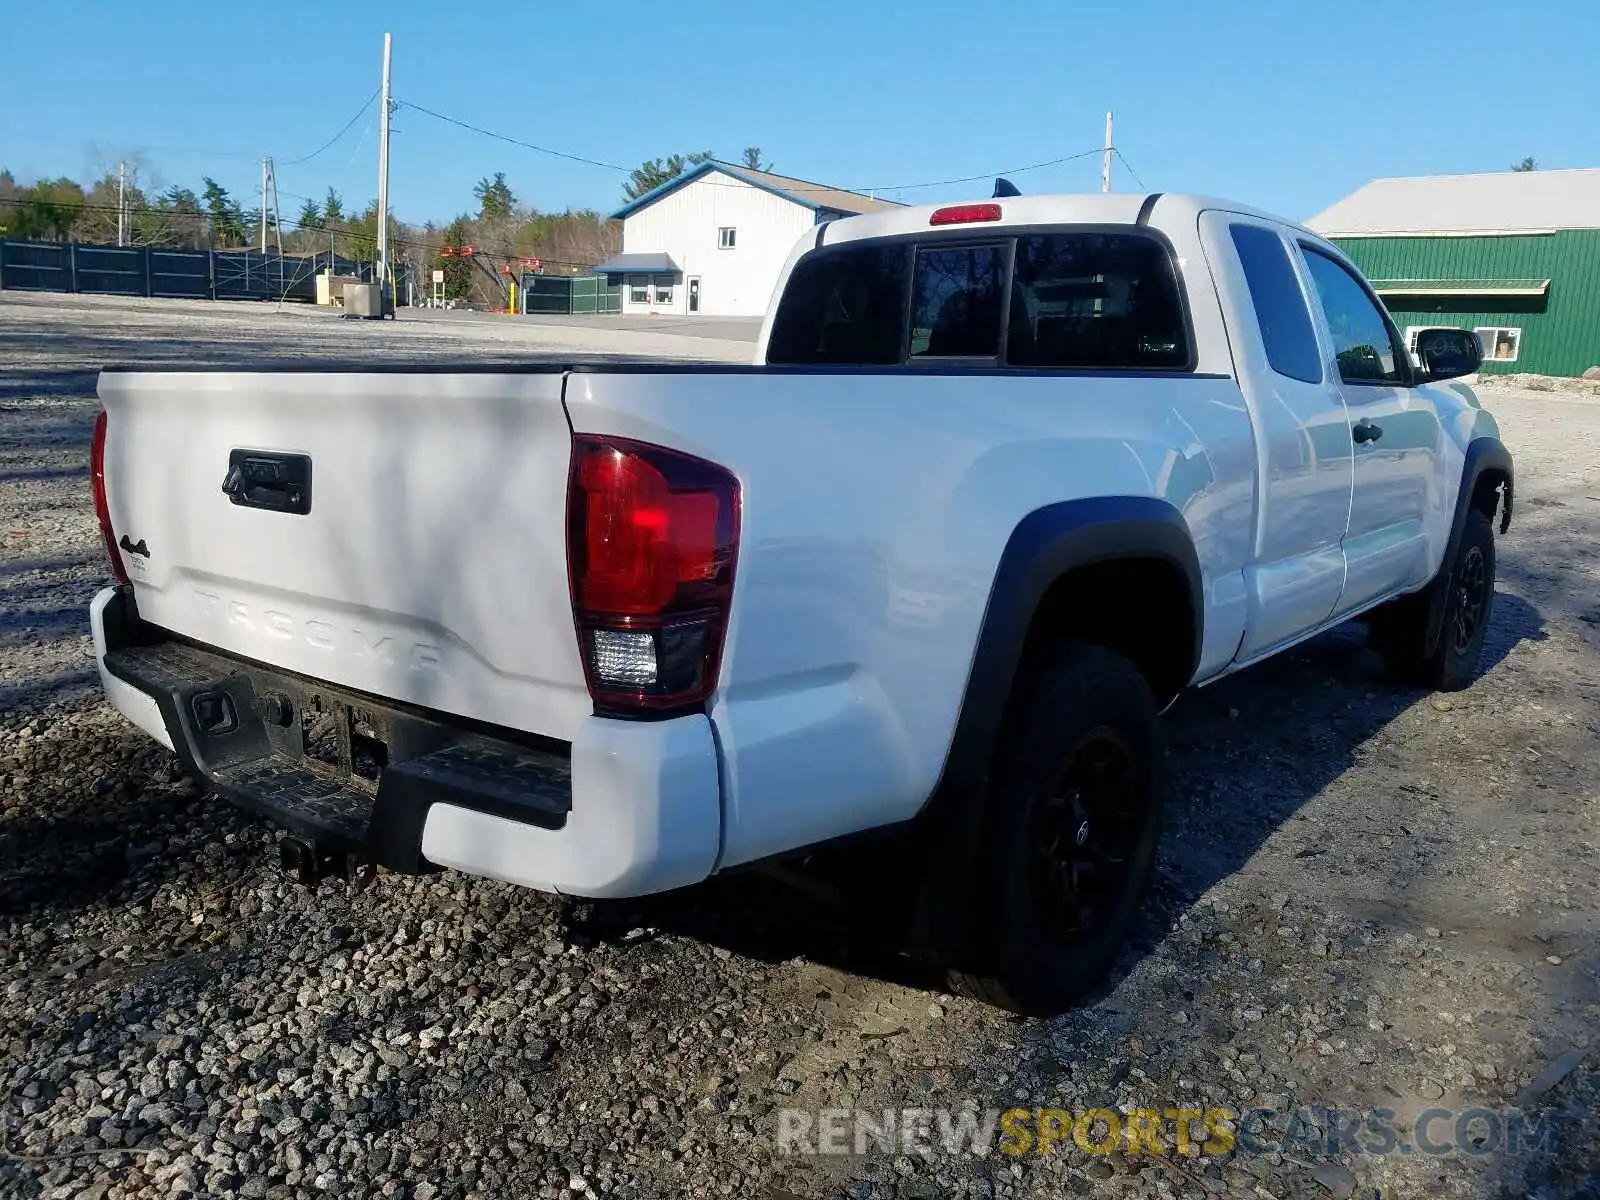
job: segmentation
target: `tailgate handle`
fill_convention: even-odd
[[[311,458],[306,455],[235,449],[230,454],[228,470],[221,489],[235,505],[299,515],[309,514],[311,503]]]

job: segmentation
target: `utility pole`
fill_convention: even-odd
[[[380,125],[379,158],[379,174],[377,200],[377,281],[381,288],[388,283],[389,275],[387,219],[388,214],[389,141],[390,137],[390,91],[392,36],[386,32],[384,36],[383,63],[379,113]]]
[[[125,197],[126,175],[126,163],[118,161],[118,199],[117,222],[117,244],[120,248],[126,244],[126,204]]]
[[[281,253],[281,215],[279,211],[273,158],[263,157],[260,190],[260,249],[263,254],[267,254],[269,239],[269,227],[276,232]]]
[[[275,162],[270,156],[265,160],[266,172],[266,196],[270,198],[272,221],[272,232],[280,259],[283,252],[282,241],[282,223],[281,210],[275,176]]]
[[[1110,193],[1111,168],[1113,151],[1113,114],[1108,109],[1106,116],[1101,183],[1101,193]]]
[[[263,161],[262,212],[262,253],[265,258],[268,251],[269,211],[271,215],[270,230],[277,249],[278,284],[281,302],[284,291],[283,266],[282,221],[275,176],[275,165],[272,157],[268,156]],[[264,263],[263,270],[268,271],[269,267]]]

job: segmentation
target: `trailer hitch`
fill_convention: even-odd
[[[342,876],[353,891],[363,891],[376,878],[376,866],[347,851],[329,848],[301,837],[290,835],[279,841],[280,865],[284,871],[294,875],[302,886],[314,889],[326,878]]]

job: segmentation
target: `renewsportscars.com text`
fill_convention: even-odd
[[[1161,1109],[941,1108],[778,1110],[777,1149],[781,1155],[863,1155],[876,1152],[925,1156],[1007,1154],[1015,1157],[1050,1153],[1190,1155],[1260,1154],[1291,1152],[1322,1156],[1451,1155],[1518,1155],[1548,1149],[1551,1127],[1544,1114],[1528,1114],[1517,1108],[1428,1108],[1409,1121],[1387,1108],[1356,1109],[1338,1106],[1302,1106],[1290,1109],[1175,1106]]]

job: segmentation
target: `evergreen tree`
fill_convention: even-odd
[[[623,185],[624,196],[629,201],[637,199],[683,174],[686,169],[712,160],[715,156],[710,150],[686,155],[673,154],[664,159],[659,158],[647,161],[634,169]]]
[[[236,247],[249,245],[249,234],[246,216],[238,203],[234,201],[226,189],[211,177],[203,177],[202,201],[210,227],[210,239],[213,247]]]
[[[515,196],[507,183],[504,172],[496,172],[492,179],[486,176],[480,179],[474,188],[474,195],[478,198],[480,206],[479,219],[487,221],[503,219],[512,215],[515,204]]]

